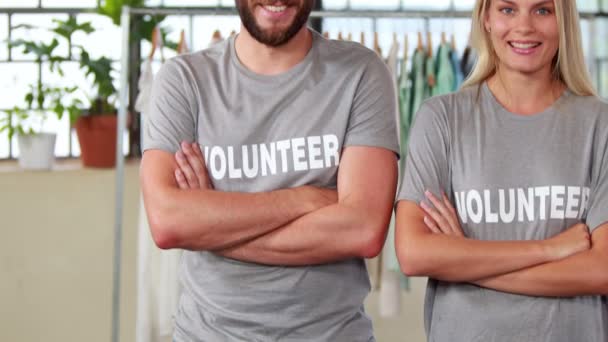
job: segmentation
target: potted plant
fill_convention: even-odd
[[[8,131],[9,138],[17,135],[19,150],[19,163],[21,167],[28,169],[50,169],[53,164],[56,137],[56,133],[46,131],[45,123],[50,115],[54,115],[60,120],[66,113],[71,117],[76,115],[80,110],[82,103],[77,97],[73,96],[77,89],[76,87],[62,87],[43,83],[40,79],[34,84],[29,86],[29,90],[24,97],[25,106],[15,106],[12,110],[5,111],[4,116],[0,118],[0,131]],[[58,38],[53,38],[49,44],[42,42],[21,39],[9,42],[10,48],[22,47],[24,54],[34,56],[37,63],[48,62],[51,70],[63,74],[59,63],[67,59],[54,53],[59,44]],[[34,27],[30,25],[20,25],[15,29],[29,29]],[[86,30],[87,26],[80,28]],[[61,32],[56,31],[60,36]]]
[[[117,122],[116,109],[114,103],[117,93],[114,83],[112,64],[110,60],[103,57],[96,60],[91,59],[86,50],[80,49],[80,65],[87,75],[92,78],[96,93],[88,110],[82,112],[80,116],[74,119],[82,154],[81,158],[85,166],[102,167],[115,167]],[[132,23],[131,36],[132,44],[137,44],[144,39],[150,39],[154,28],[163,20],[165,16],[148,16],[135,18]],[[145,6],[145,0],[102,0],[97,13],[111,18],[115,25],[119,25],[123,6],[140,7]],[[132,118],[129,114],[129,124]]]
[[[77,117],[70,117],[76,130],[81,150],[81,158],[83,165],[87,167],[110,168],[115,166],[116,158],[117,122],[116,109],[113,103],[117,91],[113,83],[113,75],[112,61],[104,57],[97,59],[91,59],[87,51],[83,49],[80,52],[80,66],[87,76],[92,79],[95,95],[92,100],[89,108],[78,113]]]
[[[51,115],[55,115],[60,121],[65,114],[72,115],[80,110],[81,101],[75,98],[70,99],[68,95],[75,92],[77,88],[56,87],[43,84],[39,81],[34,85],[30,85],[30,91],[24,96],[25,107],[16,106],[12,109],[4,112],[4,115],[0,117],[0,132],[8,131],[9,139],[16,135],[19,149],[19,166],[25,169],[45,170],[53,168],[54,158],[56,133],[45,131],[45,123]]]
[[[93,59],[83,46],[73,43],[74,33],[81,32],[87,35],[95,31],[89,22],[80,23],[73,15],[66,20],[53,20],[54,26],[49,30],[55,34],[50,44],[23,40],[14,41],[10,43],[11,47],[23,47],[25,54],[35,54],[37,62],[49,62],[51,71],[56,72],[61,76],[65,76],[60,63],[76,59],[85,74],[92,82],[94,94],[83,94],[90,101],[90,105],[86,106],[82,101],[75,103],[81,107],[78,111],[70,107],[69,114],[71,125],[76,129],[81,151],[81,160],[84,167],[113,167],[115,163],[116,137],[116,110],[113,103],[117,91],[113,83],[113,74],[112,61],[105,57]],[[56,54],[55,49],[61,40],[65,41],[69,49],[67,56]],[[72,94],[77,90],[74,88],[56,88],[58,98]],[[23,25],[19,28],[34,28],[29,25]],[[42,90],[46,89],[43,84],[37,89]]]

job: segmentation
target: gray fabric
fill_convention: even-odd
[[[151,108],[145,128],[144,148],[175,152],[181,140],[198,141],[202,146],[213,183],[217,190],[232,192],[259,192],[305,185],[335,188],[341,149],[348,146],[369,146],[385,148],[398,153],[395,92],[391,74],[376,54],[356,43],[329,41],[314,32],[313,47],[302,62],[284,74],[270,77],[254,74],[240,63],[234,51],[234,38],[198,53],[176,57],[163,66],[156,79]],[[373,341],[372,323],[363,310],[363,302],[370,289],[369,279],[362,258],[324,265],[304,267],[275,267],[237,261],[206,252],[185,252],[182,260],[181,275],[184,291],[178,315],[175,337],[177,341],[349,341]]]
[[[481,240],[528,240],[549,238],[585,218],[592,231],[608,220],[608,106],[593,97],[582,97],[566,92],[552,107],[541,113],[527,117],[510,114],[494,98],[487,84],[427,100],[416,117],[411,133],[404,177],[398,199],[419,202],[423,199],[426,188],[437,194],[443,189],[450,195],[458,210],[465,234],[469,237]],[[608,342],[608,310],[605,297],[595,296],[558,299],[515,295],[484,289],[471,285],[442,282],[430,279],[425,304],[425,325],[430,342],[573,342]]]

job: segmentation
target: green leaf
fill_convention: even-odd
[[[145,3],[145,0],[101,0],[99,9],[99,13],[106,16],[110,17],[115,25],[120,25],[121,21],[121,14],[123,6],[137,7],[144,7]]]
[[[32,105],[34,100],[34,96],[33,92],[28,92],[25,97],[25,101],[26,103],[28,108],[32,108]]]
[[[65,110],[64,106],[60,103],[56,103],[53,109],[53,111],[56,115],[59,120],[61,120],[65,111]]]
[[[44,92],[40,91],[42,92],[38,93],[37,97],[36,101],[37,100],[38,109],[42,109],[44,106],[45,96]]]
[[[77,19],[73,16],[69,16],[67,21],[62,21],[54,18],[53,22],[58,25],[50,31],[53,32],[64,38],[70,42],[72,41],[72,37],[74,33],[79,32],[83,32],[89,34],[95,31],[90,22],[78,23]]]

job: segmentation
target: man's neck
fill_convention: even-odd
[[[289,70],[304,60],[312,46],[312,34],[305,25],[290,41],[283,45],[278,47],[271,47],[263,44],[254,39],[242,25],[240,32],[235,41],[235,48],[237,56],[242,64],[248,69],[258,74],[265,75],[275,75],[283,73]]]

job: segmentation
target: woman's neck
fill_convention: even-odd
[[[550,71],[544,75],[530,75],[514,72],[503,72],[499,69],[495,74],[488,79],[488,86],[498,101],[510,112],[522,115],[532,115],[543,111],[553,105],[556,100],[561,96],[566,87],[561,81],[556,80],[551,76]]]

